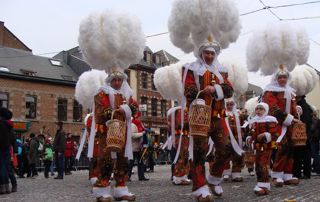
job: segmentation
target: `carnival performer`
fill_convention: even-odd
[[[213,97],[211,108],[206,108],[210,115],[209,132],[207,132],[208,124],[202,134],[193,135],[190,130],[189,150],[190,166],[193,184],[192,195],[199,201],[213,201],[213,196],[210,189],[218,196],[222,195],[223,191],[220,185],[224,168],[225,162],[229,157],[231,150],[226,148],[227,141],[227,137],[222,127],[223,121],[222,121],[224,105],[224,98],[230,98],[233,94],[233,88],[227,77],[222,75],[219,71],[220,64],[217,59],[221,49],[226,48],[232,43],[236,41],[239,35],[241,27],[239,20],[239,13],[234,3],[228,0],[192,1],[180,0],[176,0],[173,5],[172,11],[168,21],[168,26],[171,42],[176,46],[186,53],[193,52],[197,60],[192,63],[183,65],[182,73],[182,93],[183,93],[181,105],[188,113],[188,117],[191,116],[189,107],[194,100],[199,105],[205,104],[210,106],[211,98]],[[214,162],[210,168],[210,173],[207,180],[205,176],[205,162],[208,151],[208,145],[210,139],[215,143],[215,157]],[[199,98],[200,100],[196,100],[197,94],[201,91]],[[188,123],[184,123],[190,128]]]
[[[188,185],[192,182],[188,178],[189,170],[190,172],[189,159],[188,148],[189,144],[188,129],[182,126],[182,120],[183,116],[186,122],[187,118],[187,114],[182,115],[181,113],[187,113],[180,107],[174,107],[169,109],[167,114],[168,118],[169,130],[171,134],[169,137],[172,145],[167,148],[174,149],[177,151],[173,160],[173,178],[172,180],[174,185]]]
[[[184,84],[184,91],[187,102],[187,108],[189,108],[191,103],[195,100],[199,91],[203,92],[206,104],[210,103],[211,96],[215,98],[212,103],[211,124],[209,134],[215,144],[216,149],[214,162],[210,168],[210,173],[207,180],[205,176],[205,161],[208,148],[208,137],[193,137],[193,151],[191,163],[191,172],[193,184],[193,195],[198,196],[199,201],[204,200],[212,200],[211,194],[208,187],[206,184],[207,181],[214,194],[220,196],[222,195],[223,191],[220,185],[226,161],[228,161],[231,154],[231,149],[227,147],[226,142],[227,137],[222,126],[224,121],[219,117],[223,117],[224,102],[223,98],[229,98],[233,95],[233,90],[232,86],[226,77],[223,77],[217,69],[217,59],[220,49],[219,44],[208,41],[199,48],[198,59],[196,62],[192,63],[184,68],[183,73],[185,75]]]
[[[262,102],[256,105],[255,109],[254,116],[248,121],[250,129],[250,135],[246,139],[247,146],[249,147],[252,145],[253,149],[255,149],[256,153],[255,163],[256,167],[257,182],[258,182],[254,189],[255,194],[259,195],[267,195],[270,191],[269,171],[270,167],[270,162],[272,150],[272,141],[275,141],[277,137],[277,123],[278,123],[276,118],[268,115],[269,109],[268,104]]]
[[[292,185],[296,185],[299,183],[299,179],[293,177],[293,146],[291,138],[292,134],[292,124],[296,122],[300,122],[296,109],[295,90],[288,85],[288,80],[290,77],[290,73],[282,66],[273,76],[270,84],[265,87],[262,98],[262,101],[268,104],[270,108],[269,114],[277,118],[278,124],[278,134],[279,136],[276,142],[277,144],[277,150],[273,167],[271,175],[274,181],[275,186]]]
[[[259,102],[259,99],[260,101],[262,95],[260,96],[254,97],[247,100],[244,107],[245,113],[244,113],[246,118],[244,119],[247,120],[254,116],[255,114],[255,108]],[[245,164],[248,170],[249,175],[251,176],[255,176],[255,172],[254,171],[255,169],[254,162],[248,162]],[[250,136],[249,124],[245,124],[248,123],[246,120],[245,123],[242,127],[244,129],[245,133],[244,139],[245,139],[249,136]],[[251,145],[245,144],[245,148],[244,148],[247,152],[251,152],[253,148],[249,147]],[[271,168],[271,165],[270,166]]]
[[[243,149],[242,151],[243,141],[243,129],[240,127],[243,125],[244,121],[245,120],[243,115],[238,112],[236,106],[235,102],[233,98],[228,98],[230,99],[225,99],[225,104],[226,108],[225,113],[225,123],[226,133],[229,134],[229,140],[231,143],[232,147],[234,151],[231,156],[233,156],[232,157],[231,161],[227,162],[226,165],[224,172],[224,177],[223,175],[224,180],[228,180],[229,178],[230,173],[231,175],[231,180],[235,182],[242,182],[243,180],[242,176],[241,175],[241,170],[244,166],[243,155],[242,157]],[[232,162],[232,169],[230,169],[230,162]]]
[[[132,91],[126,82],[127,76],[123,73],[119,71],[115,71],[107,77],[106,85],[102,87],[98,94],[95,97],[95,102],[94,115],[96,126],[96,141],[99,141],[97,150],[99,151],[96,164],[94,165],[93,170],[98,169],[99,174],[96,182],[93,186],[93,193],[100,197],[99,201],[106,201],[107,199],[111,200],[110,180],[112,172],[114,172],[114,178],[116,182],[114,190],[114,196],[116,200],[122,200],[135,201],[135,196],[131,193],[130,193],[125,185],[125,181],[128,171],[128,158],[130,154],[126,153],[131,145],[127,145],[132,141],[127,141],[127,144],[119,153],[115,153],[106,149],[107,147],[106,139],[108,128],[106,124],[111,118],[113,111],[118,109],[118,111],[114,116],[118,119],[124,121],[131,118],[132,113],[131,108],[134,108],[132,96]],[[127,136],[127,140],[131,138]],[[102,194],[102,196],[98,195]],[[132,156],[132,149],[131,154]]]
[[[278,124],[278,138],[276,142],[277,149],[272,167],[272,171],[271,175],[276,186],[282,186],[283,184],[296,185],[300,182],[298,179],[293,177],[293,151],[292,130],[295,123],[299,122],[296,108],[295,91],[288,83],[290,77],[290,72],[294,70],[299,65],[306,64],[308,60],[310,44],[308,35],[303,27],[296,23],[291,22],[275,22],[256,32],[249,38],[247,48],[247,66],[249,71],[255,72],[259,71],[264,75],[272,75],[272,80],[265,88],[263,92],[262,101],[268,104],[270,109],[268,114],[277,118]]]
[[[124,72],[129,68],[130,64],[137,64],[143,57],[143,51],[145,47],[145,37],[141,28],[140,22],[135,16],[131,16],[126,13],[119,13],[109,10],[102,12],[96,12],[91,14],[81,22],[79,30],[79,47],[85,60],[91,67],[105,71],[108,75],[103,86],[94,95],[93,111],[88,153],[89,158],[93,156],[93,150],[97,149],[97,160],[92,169],[96,170],[98,175],[95,183],[92,188],[92,192],[98,201],[105,201],[120,200],[135,201],[135,195],[129,192],[128,188],[125,183],[128,171],[128,161],[133,159],[132,146],[131,120],[133,112],[137,111],[135,102],[133,99],[133,92],[127,81],[128,77]],[[110,180],[112,171],[114,175],[115,187],[111,187]],[[98,142],[94,146],[94,141]]]

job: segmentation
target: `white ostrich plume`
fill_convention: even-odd
[[[252,115],[254,114],[256,105],[259,103],[258,98],[260,97],[253,97],[246,101],[244,108],[247,109],[248,115]]]
[[[306,63],[308,59],[309,53],[309,41],[308,36],[304,28],[296,24],[285,22],[278,22],[273,24],[268,25],[265,29],[255,32],[252,36],[248,41],[246,54],[247,56],[247,66],[249,71],[255,72],[260,70],[263,75],[270,75],[276,72],[281,64],[285,66],[291,72],[297,64],[301,65]]]
[[[155,86],[160,94],[166,99],[169,100],[177,100],[180,104],[182,100],[184,95],[183,96],[182,87],[182,69],[183,65],[180,61],[178,63],[163,67],[159,68],[155,71],[154,78],[154,82]]]
[[[243,94],[247,91],[248,87],[248,71],[246,67],[242,66],[239,62],[235,62],[235,60],[229,60],[227,61],[222,61],[221,64],[224,67],[228,70],[228,78],[231,83],[232,83],[234,90],[237,94]]]
[[[101,13],[97,12],[91,14],[80,23],[79,34],[78,40],[80,49],[86,61],[94,68],[105,70],[110,73],[115,69],[119,69],[124,70],[128,68],[130,64],[138,63],[143,57],[143,52],[145,45],[145,36],[142,31],[140,21],[134,16],[129,15],[126,13],[116,13],[110,10]]]
[[[236,41],[239,35],[241,27],[239,19],[239,13],[233,1],[229,0],[175,0],[168,22],[168,27],[172,43],[177,47],[178,47],[186,53],[189,53],[193,51],[197,52],[199,50],[196,50],[201,44],[207,40],[208,36],[212,36],[215,41],[219,42],[222,48],[227,48],[229,44]]]
[[[75,90],[75,97],[78,102],[83,106],[86,108],[92,108],[94,100],[94,97],[97,92],[99,88],[105,84],[105,80],[107,77],[106,71],[102,70],[96,70],[92,69],[81,74],[77,82]]]
[[[312,68],[306,65],[301,65],[303,66],[296,67],[291,73],[291,79],[290,86],[296,90],[296,94],[299,96],[305,95],[312,91],[319,81],[319,76],[316,71]]]

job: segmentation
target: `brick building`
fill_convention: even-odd
[[[13,113],[13,118],[18,128],[25,134],[33,132],[37,134],[43,133],[55,136],[56,127],[55,122],[62,121],[65,123],[65,131],[76,135],[80,135],[83,126],[82,121],[84,114],[81,107],[74,99],[74,90],[78,75],[71,68],[61,60],[33,55],[31,50],[12,33],[5,27],[3,22],[0,22],[0,106],[9,108]],[[29,128],[24,128],[27,126],[32,126]]]
[[[178,59],[171,55],[167,52],[163,50],[153,53],[150,48],[146,47],[144,51],[144,57],[139,64],[132,65],[129,69],[130,73],[130,85],[134,86],[135,92],[135,96],[139,103],[140,104],[141,118],[146,127],[152,128],[157,134],[162,136],[166,135],[167,127],[167,123],[166,116],[167,110],[171,108],[171,101],[163,99],[161,95],[157,91],[154,85],[153,81],[153,77],[154,73],[157,68],[172,64],[178,62]]]

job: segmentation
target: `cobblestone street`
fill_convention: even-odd
[[[50,202],[57,201],[62,202],[85,201],[95,201],[95,199],[90,193],[90,185],[88,179],[88,171],[74,171],[72,175],[65,176],[64,180],[45,179],[42,172],[36,179],[18,179],[18,192],[4,195],[0,195],[0,202],[14,202],[18,201],[31,202]],[[242,201],[261,201],[265,202],[272,201],[283,201],[286,199],[292,198],[299,202],[303,202],[320,201],[319,184],[320,186],[320,176],[313,176],[308,180],[302,180],[299,186],[295,187],[286,186],[282,188],[276,188],[272,187],[272,191],[270,195],[265,197],[256,197],[252,191],[254,187],[256,178],[244,173],[244,182],[240,183],[228,182],[223,183],[224,194],[222,198],[216,198],[216,202],[229,201],[235,202]],[[191,186],[174,186],[170,181],[170,166],[155,166],[155,172],[146,174],[150,179],[150,181],[144,182],[138,182],[136,173],[132,177],[132,182],[127,182],[131,192],[135,193],[137,197],[136,201],[147,202],[153,202],[194,201],[190,194]]]

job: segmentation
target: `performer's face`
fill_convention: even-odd
[[[232,111],[234,106],[234,103],[232,102],[227,102],[226,105],[227,111]]]
[[[286,86],[288,79],[289,78],[285,75],[281,75],[279,76],[278,76],[277,80],[279,85],[282,87]]]
[[[261,106],[257,106],[255,109],[255,113],[257,116],[261,116],[265,113],[265,109]]]
[[[215,53],[211,51],[205,50],[202,52],[203,59],[206,64],[211,65],[213,62],[215,57]]]
[[[111,87],[115,89],[115,90],[119,90],[121,88],[123,81],[121,78],[114,78],[111,82]]]

